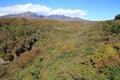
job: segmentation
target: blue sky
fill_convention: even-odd
[[[11,13],[11,14],[16,12],[20,13],[20,11],[23,12],[27,10],[31,11],[36,12],[38,12],[40,14],[44,14],[48,15],[53,14],[61,14],[63,15],[76,17],[85,18],[91,20],[106,20],[113,19],[115,15],[120,14],[120,0],[4,0],[0,1],[0,14],[2,15]],[[28,8],[23,8],[26,6]],[[17,5],[20,4],[22,5]],[[31,7],[31,10],[30,9]],[[17,10],[14,10],[15,9]],[[22,10],[23,9],[25,10]],[[39,10],[36,10],[37,9]]]

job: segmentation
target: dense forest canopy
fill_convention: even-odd
[[[115,20],[103,21],[95,22],[87,21],[83,22],[77,21],[66,21],[48,20],[36,19],[16,18],[1,18],[0,21],[0,80],[120,80],[120,20]],[[119,19],[120,17],[118,14],[115,18],[115,19]],[[6,65],[5,62],[9,62]]]

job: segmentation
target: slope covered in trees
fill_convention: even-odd
[[[0,19],[0,58],[4,59],[6,61],[10,61],[10,63],[6,65],[0,65],[0,80],[119,80],[120,78],[120,22],[119,20],[109,21],[94,22],[90,22],[68,21],[64,22],[53,20],[28,19],[22,18],[23,19],[16,18],[13,18],[9,19]]]

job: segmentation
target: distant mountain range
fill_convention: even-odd
[[[47,19],[53,19],[63,21],[87,21],[87,20],[79,18],[74,17],[70,17],[62,15],[51,15],[47,16],[43,15],[39,15],[36,13],[34,13],[29,11],[27,12],[16,14],[10,14],[2,16],[0,16],[0,18],[34,18]]]

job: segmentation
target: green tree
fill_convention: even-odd
[[[115,20],[120,20],[120,14],[119,14],[115,16]]]

